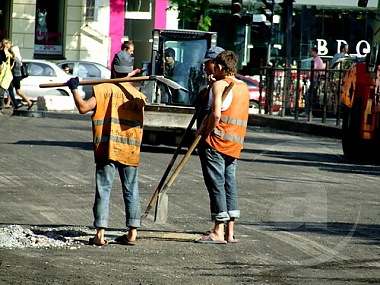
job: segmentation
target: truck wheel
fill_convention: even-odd
[[[344,155],[346,158],[353,159],[360,158],[363,153],[363,149],[361,145],[360,132],[359,125],[360,127],[360,104],[354,104],[352,108],[344,107],[342,111],[342,120],[343,118],[342,127],[342,146]]]

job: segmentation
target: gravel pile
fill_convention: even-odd
[[[0,227],[0,248],[48,248],[79,247],[81,243],[74,238],[87,235],[86,230],[83,228],[70,227],[48,228],[33,227],[29,229],[24,228],[19,225],[12,225],[4,227]]]

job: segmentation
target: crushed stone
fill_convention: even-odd
[[[65,248],[80,247],[80,242],[75,238],[82,236],[87,235],[87,229],[84,227],[63,227],[47,228],[37,227],[25,228],[19,225],[8,225],[10,226],[0,227],[0,249],[3,248]]]

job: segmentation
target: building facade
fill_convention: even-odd
[[[166,28],[166,9],[168,5],[168,0],[146,0],[138,1],[141,5],[136,5],[137,1],[128,0],[11,0],[9,1],[0,1],[0,41],[4,38],[10,38],[12,42],[20,47],[23,58],[45,59],[54,61],[64,59],[94,61],[109,66],[114,54],[120,50],[121,43],[125,40],[131,39],[135,41],[135,58],[142,60],[149,60],[151,46],[150,42],[152,28]],[[135,60],[136,66],[140,63]]]
[[[0,1],[0,38],[10,38],[20,49],[24,58],[48,59],[53,61],[63,59],[96,61],[109,67],[114,54],[119,50],[123,40],[132,39],[135,44],[135,67],[141,67],[143,62],[150,60],[152,28],[178,28],[177,13],[167,10],[169,0],[14,0]],[[333,56],[339,48],[339,43],[346,42],[350,45],[350,54],[364,54],[369,51],[367,43],[372,38],[374,21],[376,13],[377,0],[369,0],[367,8],[357,7],[357,0],[321,0],[317,2],[309,0],[296,0],[294,4],[291,51],[292,59],[296,60],[308,57],[308,50],[313,45],[319,45],[323,55]],[[230,0],[211,0],[211,8],[209,12],[212,19],[211,31],[218,31],[218,45],[236,51],[240,58],[240,69],[247,68],[246,73],[253,73],[250,67],[257,68],[261,61],[267,61],[269,43],[271,43],[270,58],[277,66],[283,64],[285,56],[285,42],[283,20],[273,25],[271,34],[262,23],[253,23],[244,26],[235,24],[231,19]],[[243,0],[244,13],[259,14],[263,4],[261,0]],[[280,5],[276,4],[274,12],[282,18]]]

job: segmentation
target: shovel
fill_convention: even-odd
[[[92,85],[104,83],[114,83],[129,82],[133,82],[148,81],[155,80],[167,85],[172,88],[175,89],[182,90],[187,92],[189,91],[174,81],[164,77],[165,76],[157,76],[151,75],[153,76],[146,76],[132,77],[128,78],[126,77],[122,78],[104,79],[97,79],[80,81],[78,85]],[[44,83],[39,85],[40,88],[61,87],[67,86],[67,85],[66,81],[65,83]]]
[[[170,172],[179,153],[183,146],[185,141],[185,137],[191,132],[192,127],[200,112],[201,108],[197,108],[189,124],[178,145],[173,155],[171,160],[166,169],[148,205],[143,215],[141,216],[141,220],[144,220],[148,215],[153,207],[156,203],[158,196],[158,195],[162,188]]]
[[[168,197],[167,192],[170,187],[179,173],[180,172],[202,137],[202,135],[207,125],[208,120],[204,120],[201,126],[197,136],[189,148],[187,152],[180,162],[175,170],[162,190],[157,191],[158,198],[156,207],[154,223],[158,224],[163,224],[167,221],[168,211]],[[222,95],[222,103],[225,98],[235,84],[231,82],[225,89]]]

